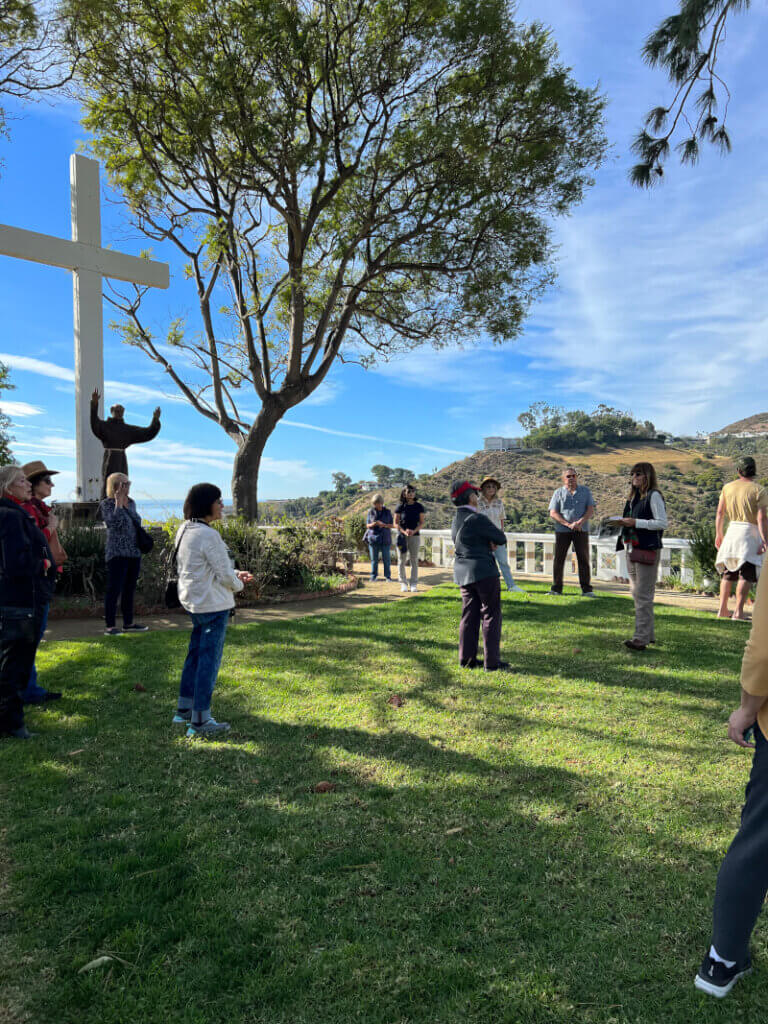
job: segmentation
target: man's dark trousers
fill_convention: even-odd
[[[552,591],[561,593],[563,588],[563,573],[566,557],[572,543],[577,557],[579,580],[582,591],[588,592],[592,591],[591,576],[589,534],[584,531],[570,531],[566,532],[555,532],[555,550],[554,554]]]
[[[466,665],[476,659],[478,651],[480,625],[482,625],[484,648],[484,664],[486,668],[495,668],[500,660],[500,648],[502,619],[500,593],[500,580],[497,574],[460,587],[463,601],[459,637],[459,657],[461,665]]]

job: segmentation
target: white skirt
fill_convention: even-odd
[[[756,525],[750,523],[737,521],[730,523],[722,544],[717,552],[716,567],[721,574],[727,571],[737,571],[744,563],[753,563],[758,569],[758,574],[763,562],[763,556],[757,553],[762,542],[759,531]]]

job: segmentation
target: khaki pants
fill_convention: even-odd
[[[635,630],[633,639],[638,643],[647,644],[655,640],[654,621],[654,598],[660,553],[660,549],[656,554],[655,562],[648,565],[631,561],[627,555],[627,563],[630,585],[630,590],[635,604]]]
[[[417,535],[406,537],[407,551],[403,551],[398,546],[398,570],[399,580],[401,584],[407,584],[406,573],[406,555],[410,558],[411,567],[410,576],[410,586],[416,586],[418,581],[418,556],[420,544],[420,537],[417,533]]]

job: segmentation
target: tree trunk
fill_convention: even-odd
[[[283,407],[274,402],[264,405],[255,420],[243,445],[239,448],[234,460],[232,480],[232,491],[235,513],[250,521],[256,521],[258,517],[258,477],[264,449],[269,438],[285,411]]]

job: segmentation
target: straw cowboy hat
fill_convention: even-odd
[[[501,489],[501,485],[498,479],[494,477],[489,475],[487,476],[480,482],[479,487],[482,491],[483,486],[488,483],[492,483],[496,485],[498,491]]]
[[[49,470],[43,462],[39,460],[35,460],[21,466],[22,471],[27,479],[30,479],[37,476],[46,475],[48,476],[57,475],[60,471]]]

